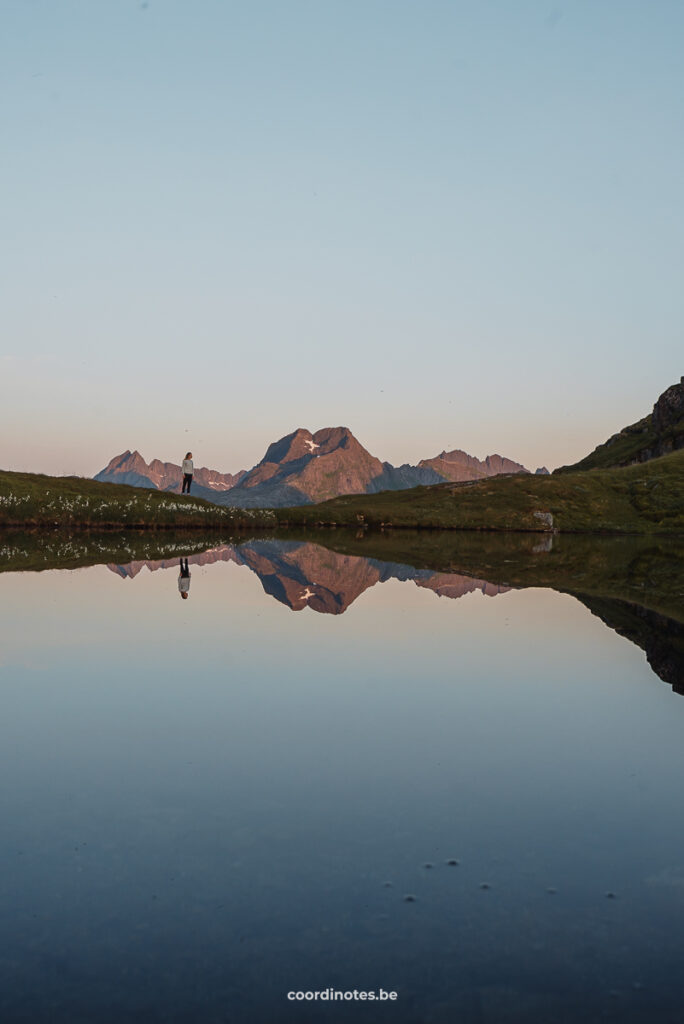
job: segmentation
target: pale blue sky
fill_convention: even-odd
[[[621,426],[648,412],[658,394],[684,372],[684,212],[684,4],[676,0],[505,1],[232,0],[0,0],[1,252],[3,329],[1,467],[92,475],[122,449],[176,461],[191,447],[198,463],[231,472],[255,464],[271,441],[300,426],[348,425],[373,454],[399,464],[459,446],[480,457],[495,451],[535,467],[573,461]]]

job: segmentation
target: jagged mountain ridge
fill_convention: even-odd
[[[443,451],[440,455],[428,460],[421,460],[417,466],[432,469],[445,479],[454,482],[479,479],[502,474],[528,472],[525,467],[518,463],[498,455],[488,455],[483,462],[461,450],[457,450],[449,452]]]
[[[137,450],[132,452],[129,450],[111,459],[107,466],[93,478],[101,482],[110,482],[166,491],[180,489],[182,478],[182,470],[180,465],[153,459],[148,465]],[[196,493],[200,494],[200,490],[213,493],[226,490],[236,485],[247,472],[243,470],[236,474],[224,473],[202,467],[194,470],[194,480]]]
[[[460,450],[442,453],[433,459],[423,460],[416,466],[405,464],[397,468],[371,455],[346,427],[322,428],[314,434],[301,427],[269,446],[262,460],[250,470],[231,475],[209,470],[195,470],[193,493],[222,505],[246,508],[293,506],[314,503],[346,494],[375,493],[386,490],[400,490],[447,481],[467,481],[507,473],[529,473],[523,465],[497,455],[491,455],[481,461]],[[167,490],[180,488],[181,476],[180,466],[155,460],[148,465],[139,453],[127,451],[114,459],[94,478],[101,481],[124,483]]]

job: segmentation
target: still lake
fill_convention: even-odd
[[[268,540],[222,548],[181,561],[0,574],[2,605],[0,760],[0,1022],[38,1024],[391,1021],[396,1024],[533,1022],[684,1021],[684,699],[651,670],[642,649],[612,630],[572,596],[547,589],[518,590],[462,576],[335,554],[318,545]],[[292,1002],[288,991],[396,991],[394,1002]]]

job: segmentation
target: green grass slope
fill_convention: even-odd
[[[602,468],[625,466],[641,460],[646,461],[651,451],[659,445],[679,449],[684,446],[684,419],[674,424],[665,431],[658,434],[653,427],[650,413],[647,417],[627,427],[599,446],[587,456],[574,465],[560,468],[554,472],[558,474]]]
[[[567,473],[552,476],[518,475],[492,478],[467,484],[449,483],[396,492],[341,497],[316,505],[274,510],[279,523],[291,525],[366,525],[376,527],[434,528],[468,530],[502,530],[641,533],[650,532],[684,532],[684,449],[648,462],[628,467]]]
[[[0,471],[0,527],[17,527],[109,529],[118,528],[159,529],[235,528],[274,525],[276,519],[269,510],[244,510],[218,506],[203,499],[117,484],[103,483],[80,477],[57,477],[35,474]]]
[[[626,465],[639,460],[641,453],[652,448],[658,442],[658,436],[652,425],[652,415],[650,414],[638,422],[628,426],[599,446],[577,463],[569,466],[559,468],[555,473],[563,473],[600,468],[608,468]]]
[[[684,377],[681,382],[673,385],[660,395],[653,408],[653,412],[618,432],[576,464],[558,468],[554,473],[560,473],[623,466],[646,461],[684,448]]]

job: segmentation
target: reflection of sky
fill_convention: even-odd
[[[105,569],[0,576],[4,608],[0,773],[13,784],[2,791],[5,923],[19,943],[23,977],[34,980],[43,957],[59,952],[84,979],[77,996],[50,973],[43,991],[60,993],[72,1010],[106,986],[113,965],[132,971],[128,999],[136,999],[143,966],[162,1002],[175,988],[155,958],[159,949],[179,985],[189,972],[212,986],[236,968],[261,973],[261,998],[279,1000],[282,987],[400,983],[426,1007],[439,987],[501,984],[502,963],[520,988],[535,991],[533,956],[548,973],[548,987],[602,1006],[603,991],[667,969],[672,938],[684,936],[670,909],[679,892],[682,841],[680,784],[683,766],[684,701],[651,674],[641,651],[612,632],[570,597],[536,590],[449,600],[393,580],[368,591],[340,617],[293,612],[265,595],[257,577],[244,568],[222,563],[193,570],[190,601],[179,600],[176,568],[123,581]],[[601,984],[583,975],[582,951],[591,946],[607,981]],[[451,855],[462,859],[457,878],[442,862]],[[415,909],[400,902],[404,891],[418,894]],[[483,910],[480,881],[493,885]],[[426,958],[435,959],[431,982],[424,971]],[[666,996],[674,981],[658,977]],[[407,935],[405,911],[416,909]]]

